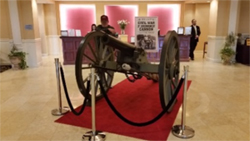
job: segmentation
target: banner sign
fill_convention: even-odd
[[[158,52],[158,17],[135,17],[135,45],[144,49],[148,52]]]

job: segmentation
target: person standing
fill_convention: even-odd
[[[101,19],[101,24],[96,27],[96,31],[102,30],[103,31],[108,34],[115,36],[116,36],[116,32],[114,28],[115,27],[113,27],[109,25],[109,21],[108,16],[104,15],[102,15],[100,19]]]
[[[200,27],[196,25],[196,20],[194,19],[190,22],[192,22],[191,29],[192,27],[191,33],[190,46],[190,50],[189,57],[192,59],[190,60],[194,60],[194,51],[196,47],[199,40],[200,34],[201,34]]]
[[[96,24],[92,24],[91,27],[91,32],[95,31],[96,29]]]

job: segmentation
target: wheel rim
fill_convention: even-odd
[[[86,92],[87,85],[87,81],[90,73],[90,70],[89,65],[93,66],[94,65],[102,65],[104,61],[114,61],[114,57],[113,50],[112,48],[104,45],[100,42],[99,43],[100,37],[101,37],[105,35],[104,33],[100,32],[92,32],[88,34],[87,34],[83,40],[81,42],[78,48],[75,65],[75,73],[78,87],[80,91],[83,95],[85,97],[91,98],[90,94]],[[95,68],[95,72],[99,77],[106,92],[108,92],[108,91],[111,86],[114,74],[114,72],[109,70],[99,68]],[[103,96],[100,91],[100,89],[98,85],[97,86],[97,81],[95,78],[95,93],[97,100]]]
[[[159,68],[159,90],[161,105],[163,109],[166,105],[167,105],[175,91],[178,84],[179,78],[179,64],[180,66],[179,59],[179,47],[178,36],[175,31],[169,31],[166,36],[165,36],[161,54],[161,56]]]

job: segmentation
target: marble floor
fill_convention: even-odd
[[[217,63],[211,62],[201,58],[202,53],[196,53],[196,61],[181,63],[181,70],[183,70],[183,65],[189,65],[190,70],[189,75],[189,79],[193,81],[188,91],[187,106],[187,116],[186,121],[188,126],[192,127],[195,131],[195,137],[186,140],[201,141],[213,141],[217,140],[246,141],[250,140],[249,121],[250,115],[249,111],[250,79],[250,67],[239,64],[228,66]],[[33,140],[48,141],[80,141],[82,136],[88,129],[61,124],[53,122],[60,117],[51,116],[51,110],[58,107],[55,70],[54,61],[54,56],[43,57],[41,66],[36,68],[30,68],[26,70],[8,70],[0,74],[0,92],[1,100],[0,104],[1,110],[1,128],[0,141],[29,141]],[[73,65],[64,66],[66,78],[70,95],[75,107],[81,104],[82,98],[78,90],[75,79]],[[139,141],[139,139],[128,137],[110,133],[107,133],[107,141]],[[115,74],[114,85],[125,78],[122,74]],[[181,120],[181,110],[180,110],[174,124],[180,124]],[[171,141],[184,140],[175,137],[170,133],[168,140]],[[67,106],[64,94],[63,96],[63,105]]]

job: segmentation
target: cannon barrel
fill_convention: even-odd
[[[101,37],[101,42],[106,45],[113,47],[128,55],[133,55],[134,52],[136,48],[136,46],[125,42],[121,41],[114,37],[107,35],[105,35]]]

